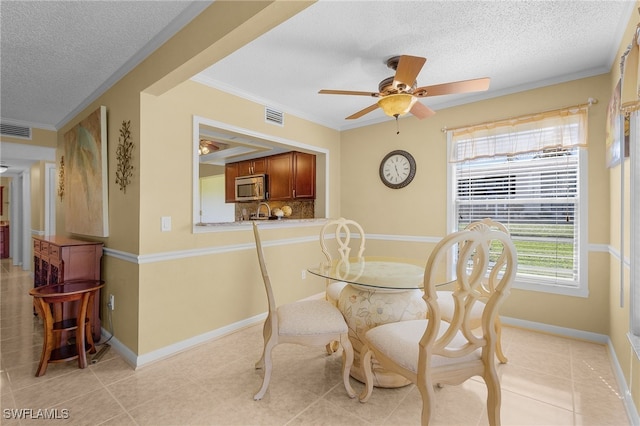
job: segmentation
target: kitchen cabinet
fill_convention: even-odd
[[[267,172],[269,176],[269,200],[315,199],[315,155],[299,152],[290,152],[288,153],[267,157]]]
[[[316,177],[316,155],[299,152],[293,152],[293,159],[294,174],[293,179],[293,197],[296,199],[315,199]]]
[[[225,166],[225,203],[235,203],[235,178],[239,176],[238,171],[238,163],[230,163]]]
[[[298,199],[315,199],[316,176],[316,155],[298,152],[289,152],[246,161],[230,163],[225,166],[225,203],[235,202],[235,178],[239,176],[266,173],[268,177],[268,200],[279,201]]]
[[[285,153],[267,157],[267,171],[269,178],[269,200],[289,200],[293,198],[293,158],[292,153]]]
[[[103,243],[77,240],[54,236],[44,236],[42,237],[33,237],[34,275],[34,287],[59,283],[71,280],[82,279],[101,280],[101,260],[103,249]],[[92,334],[95,341],[100,341],[101,329],[99,314],[100,310],[100,297],[99,292],[95,298],[91,321]],[[70,311],[68,315],[73,315]]]
[[[256,174],[261,174],[266,173],[267,166],[266,157],[248,160],[236,163],[238,167],[238,176],[244,176]]]

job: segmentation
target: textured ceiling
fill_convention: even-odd
[[[201,73],[196,80],[337,129],[345,129],[387,119],[379,109],[357,120],[343,120],[348,116],[376,102],[364,96],[318,95],[318,89],[377,91],[379,81],[394,74],[384,63],[389,57],[404,54],[426,57],[427,61],[417,79],[419,86],[484,77],[491,77],[490,91],[478,94],[440,96],[421,100],[425,104],[434,109],[598,74],[608,73],[635,3],[631,1],[535,1],[320,1]]]
[[[38,127],[54,129],[62,125],[144,59],[206,7],[211,2],[171,1],[0,1],[1,119]]]
[[[195,80],[283,111],[292,114],[341,130],[389,119],[378,110],[353,121],[345,121],[345,117],[372,104],[372,99],[360,96],[318,95],[320,89],[376,91],[379,81],[394,74],[384,63],[388,57],[404,54],[427,57],[427,61],[417,79],[420,86],[481,77],[491,77],[490,91],[477,94],[441,96],[423,99],[423,103],[436,110],[463,103],[598,74],[610,72],[624,29],[634,10],[634,0],[476,1],[335,1],[321,0],[197,76]],[[3,122],[52,129],[62,126],[212,2],[181,1],[0,1],[0,116]]]

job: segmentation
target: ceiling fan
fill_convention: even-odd
[[[388,115],[396,118],[409,112],[419,119],[427,118],[436,112],[418,101],[418,98],[451,94],[455,94],[480,91],[484,91],[489,88],[490,78],[473,79],[421,87],[417,87],[416,79],[427,58],[405,55],[390,57],[386,62],[387,66],[395,71],[395,75],[382,80],[379,84],[378,92],[371,92],[321,89],[318,94],[327,94],[369,96],[380,99],[376,103],[345,118],[349,119],[357,119],[379,107]]]

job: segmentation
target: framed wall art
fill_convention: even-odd
[[[109,236],[108,215],[107,122],[106,106],[101,106],[64,135],[65,163],[65,222],[66,230],[71,233],[99,237],[105,237]]]

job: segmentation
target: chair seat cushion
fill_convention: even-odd
[[[381,325],[368,330],[365,336],[369,344],[393,360],[402,367],[417,374],[417,370],[419,350],[419,342],[425,331],[429,320],[421,319],[395,322]],[[479,348],[475,351],[462,357],[454,358],[439,356],[432,356],[431,367],[437,367],[479,359],[481,355],[481,349]],[[459,331],[449,345],[451,349],[459,348],[467,343],[467,339]],[[448,323],[442,322],[439,329],[438,337],[442,336],[449,327]]]
[[[327,300],[338,303],[337,302],[343,289],[347,286],[347,282],[337,281],[338,282],[333,282],[326,286],[326,290]]]
[[[325,300],[305,300],[283,305],[277,308],[280,335],[309,335],[332,334],[332,333],[341,334],[348,332],[348,327],[342,314],[334,305]]]

